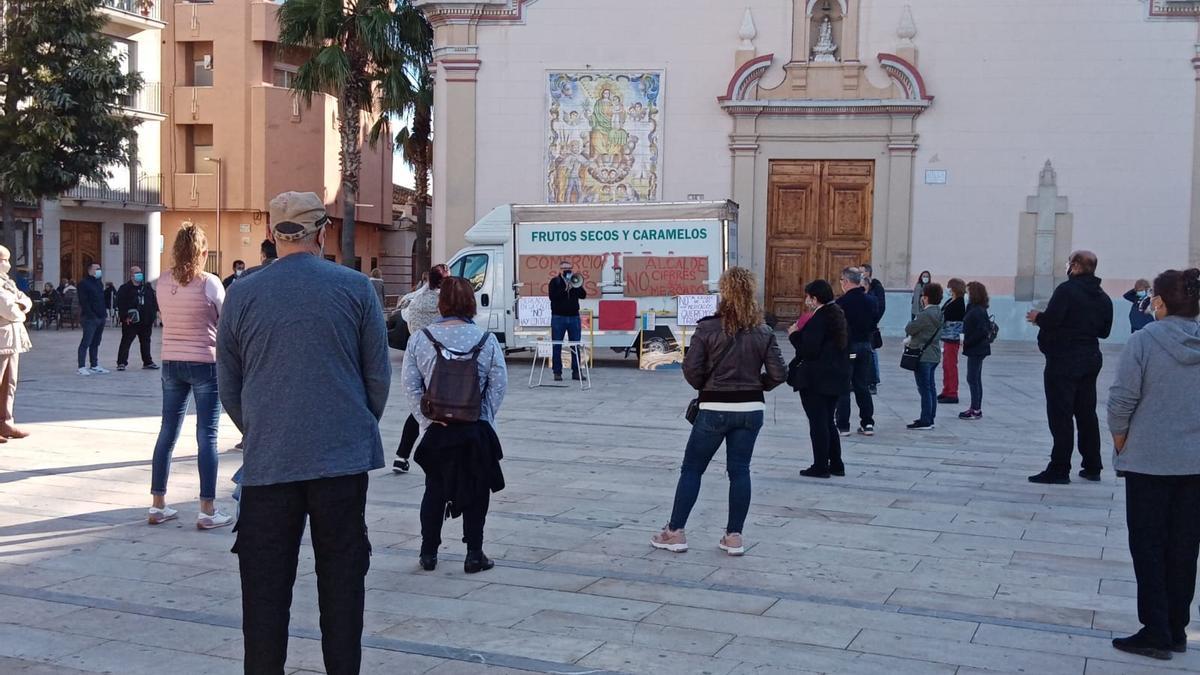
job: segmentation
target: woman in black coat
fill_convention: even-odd
[[[971,401],[969,409],[959,414],[959,419],[974,420],[982,418],[982,365],[985,358],[991,354],[990,345],[990,321],[988,313],[989,298],[986,288],[982,283],[972,281],[967,285],[968,307],[963,322],[963,338],[962,353],[967,359],[967,380],[970,391]]]
[[[836,428],[835,413],[839,397],[851,390],[851,369],[846,318],[841,308],[835,304],[832,287],[824,280],[816,280],[805,286],[806,304],[815,311],[802,330],[791,330],[789,338],[797,353],[789,370],[789,382],[800,394],[802,405],[808,418],[814,462],[812,466],[800,472],[803,477],[828,478],[832,475],[845,476],[845,469],[841,455],[840,437]]]

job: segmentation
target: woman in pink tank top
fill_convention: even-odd
[[[152,526],[177,518],[179,513],[166,505],[166,486],[174,447],[180,433],[187,410],[189,392],[195,401],[197,418],[198,466],[200,477],[200,504],[196,525],[198,529],[211,529],[232,524],[232,517],[215,509],[215,494],[218,462],[217,449],[217,432],[220,413],[215,360],[217,324],[224,298],[224,288],[219,278],[203,270],[209,254],[206,233],[199,227],[188,222],[180,229],[173,246],[174,263],[169,275],[160,279],[157,290],[163,325],[162,369],[163,403],[162,423],[153,456],[152,485],[153,506],[149,509],[148,521]]]

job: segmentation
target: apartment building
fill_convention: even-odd
[[[130,72],[140,72],[145,84],[139,93],[121,102],[124,112],[140,120],[131,147],[131,165],[110,167],[110,178],[101,182],[88,181],[54,199],[43,200],[40,217],[25,218],[17,239],[33,254],[31,262],[19,251],[17,269],[25,267],[37,284],[48,281],[57,285],[61,278],[80,279],[92,263],[101,263],[107,279],[120,283],[131,265],[141,266],[152,280],[159,275],[159,249],[162,203],[161,194],[160,141],[163,122],[166,118],[162,104],[161,52],[164,27],[163,0],[104,0],[102,11],[108,21],[102,30]]]
[[[258,0],[212,0],[207,2],[176,0],[166,4],[167,19],[162,52],[167,94],[162,156],[165,210],[161,228],[166,244],[162,266],[170,265],[170,243],[183,222],[201,224],[210,238],[210,270],[226,276],[237,259],[257,265],[259,247],[267,232],[268,204],[275,195],[286,190],[311,191],[323,196],[333,221],[326,248],[327,257],[340,261],[341,196],[336,101],[332,96],[314,96],[310,106],[297,99],[289,89],[297,68],[307,57],[278,45],[277,3]],[[373,119],[364,115],[364,151],[360,189],[356,204],[356,248],[359,269],[367,271],[376,266],[382,249],[382,231],[392,228],[392,139],[382,139],[375,149],[365,142],[366,131]]]

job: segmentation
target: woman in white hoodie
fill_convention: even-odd
[[[1155,278],[1152,304],[1156,320],[1132,335],[1124,349],[1108,400],[1108,421],[1117,455],[1115,467],[1125,475],[1127,523],[1129,543],[1137,584],[1138,617],[1143,627],[1134,635],[1112,640],[1115,649],[1163,660],[1187,651],[1187,632],[1200,552],[1200,417],[1197,413],[1197,394],[1200,386],[1200,269],[1170,270]]]

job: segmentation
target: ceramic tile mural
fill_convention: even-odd
[[[547,199],[548,203],[620,203],[657,201],[660,181],[662,114],[660,97],[663,77],[661,72],[588,72],[548,72],[546,161]]]

